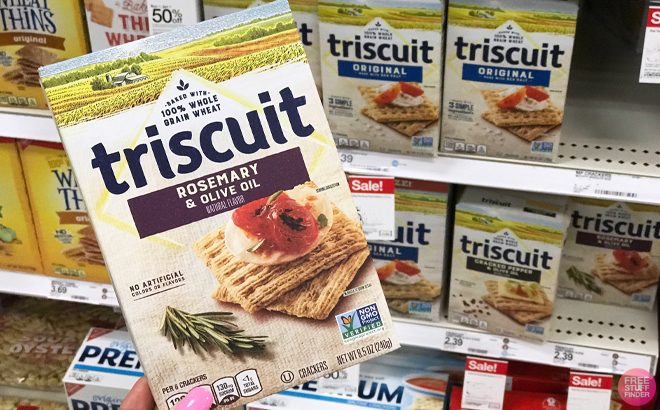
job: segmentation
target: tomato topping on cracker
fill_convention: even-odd
[[[396,99],[401,92],[401,84],[397,83],[376,97],[373,101],[378,104],[386,104],[390,103]]]
[[[497,103],[497,107],[502,109],[515,107],[517,105],[525,98],[527,89],[523,87],[518,90],[512,94],[504,98]]]
[[[549,94],[543,91],[533,87],[529,86],[525,86],[526,92],[526,94],[528,97],[540,102],[546,100],[550,98]]]
[[[640,271],[648,266],[648,261],[639,254],[641,253],[634,251],[629,251],[620,249],[613,251],[613,255],[615,259],[621,266],[623,268],[629,272],[635,273]]]
[[[417,97],[422,95],[424,92],[422,89],[416,86],[409,83],[403,82],[399,82],[401,89],[402,92],[409,95],[413,97]]]

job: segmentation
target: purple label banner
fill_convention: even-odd
[[[615,250],[620,249],[631,251],[646,252],[650,252],[653,242],[648,240],[644,240],[621,237],[588,232],[578,231],[576,237],[576,243],[578,244]]]
[[[300,148],[295,148],[274,155],[209,174],[203,177],[146,194],[127,200],[136,227],[141,239],[233,210],[247,203],[269,196],[279,190],[287,190],[310,180]]]

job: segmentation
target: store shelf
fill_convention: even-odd
[[[644,368],[654,374],[657,365],[658,351],[658,329],[657,312],[613,307],[568,300],[557,299],[555,305],[549,342],[541,344],[494,335],[446,321],[435,326],[406,322],[396,322],[395,327],[402,344],[474,355],[517,360],[572,368],[587,371],[620,374],[631,368]]]
[[[0,135],[6,137],[29,139],[56,142],[60,142],[60,138],[50,111],[44,110],[13,108],[0,108]]]
[[[118,303],[112,285],[51,277],[42,275],[0,270],[0,293],[7,293],[28,296],[39,297],[108,306],[118,307]]]
[[[50,391],[15,387],[5,386],[0,386],[0,396],[5,397],[14,397],[31,400],[39,400],[59,403],[66,404],[67,402],[63,386],[61,391]]]

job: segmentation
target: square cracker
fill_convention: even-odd
[[[553,312],[533,312],[522,310],[518,310],[500,309],[495,306],[493,299],[491,295],[486,295],[481,298],[491,306],[495,308],[511,318],[517,322],[523,325],[549,316]]]
[[[33,64],[38,64],[40,67],[46,65],[52,64],[60,60],[57,55],[39,46],[30,44],[23,47],[16,52],[17,55],[23,59],[28,60]]]
[[[563,117],[563,111],[556,107],[550,101],[548,107],[543,110],[531,112],[519,111],[511,109],[501,109],[497,107],[497,103],[502,99],[499,94],[506,89],[497,89],[495,90],[481,90],[481,93],[489,108],[490,109],[482,113],[482,117],[492,123],[499,127],[510,127],[530,125],[558,125],[562,123]]]
[[[225,245],[224,236],[226,224],[221,226],[193,244],[193,250],[211,270],[221,286],[225,287],[233,299],[249,313],[253,313],[267,306],[304,282],[316,276],[322,271],[340,263],[356,252],[364,249],[367,245],[359,223],[351,220],[339,208],[333,207],[333,225],[324,240],[315,248],[307,254],[293,261],[271,266],[258,265],[240,261],[231,254]]]
[[[627,294],[631,294],[639,292],[643,290],[648,287],[658,283],[658,279],[656,277],[655,279],[639,280],[615,281],[609,281],[607,282],[621,291]]]
[[[401,121],[399,122],[388,122],[383,124],[393,129],[406,136],[411,137],[421,130],[425,128],[429,125],[435,121]]]
[[[341,296],[369,255],[369,250],[366,248],[355,253],[342,262],[322,272],[318,275],[286,293],[274,302],[265,308],[270,311],[275,311],[299,317],[320,320],[325,320],[337,304]],[[231,296],[221,284],[213,295],[214,299],[226,302],[235,303]]]
[[[439,296],[441,292],[441,286],[427,280],[420,274],[421,280],[415,284],[409,285],[396,285],[385,282],[381,282],[381,284],[385,297],[389,299],[429,298],[430,299]]]
[[[403,314],[408,314],[410,305],[409,306],[410,299],[387,299],[387,303],[389,308]]]
[[[106,6],[102,0],[97,0],[92,3],[91,8],[91,21],[97,24],[110,28],[112,28],[112,24],[114,15],[114,10]]]
[[[552,312],[553,308],[553,304],[542,289],[539,289],[545,304],[539,304],[527,301],[506,298],[499,295],[498,288],[498,281],[494,280],[489,280],[484,282],[489,293],[489,297],[494,307],[499,310],[510,310],[546,313],[548,314]]]
[[[418,121],[433,121],[439,119],[439,106],[430,101],[424,96],[424,101],[421,105],[414,107],[399,107],[374,103],[373,100],[378,94],[375,90],[380,86],[374,85],[367,86],[358,86],[358,89],[367,104],[361,109],[361,113],[373,119],[378,122]]]
[[[504,128],[508,131],[519,137],[524,139],[528,141],[532,141],[544,134],[558,127],[558,125],[539,125],[537,126],[531,125],[527,126],[520,126],[510,127]]]
[[[632,283],[644,281],[644,282],[653,279],[657,282],[660,277],[660,271],[654,262],[646,268],[636,273],[630,273],[620,267],[618,263],[607,262],[607,253],[599,253],[594,256],[595,261],[595,265],[591,273],[604,281],[612,283],[616,281],[619,282],[628,282]]]
[[[415,397],[412,403],[404,410],[439,410],[443,409],[444,405],[444,399],[440,398],[432,397]]]

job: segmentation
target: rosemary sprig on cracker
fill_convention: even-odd
[[[570,280],[590,291],[595,293],[601,296],[603,291],[601,287],[596,284],[594,277],[585,272],[579,270],[574,266],[573,266],[567,270],[567,275]]]
[[[238,349],[253,350],[257,351],[265,348],[264,339],[268,336],[247,336],[243,334],[244,330],[226,319],[233,314],[229,312],[211,312],[192,314],[167,306],[161,320],[160,330],[162,334],[172,340],[175,350],[188,344],[195,354],[199,354],[201,348],[208,352],[215,348],[220,348],[224,353],[233,354]]]

